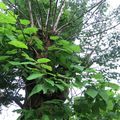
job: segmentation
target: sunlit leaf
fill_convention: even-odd
[[[13,40],[7,43],[9,43],[9,44],[19,48],[29,49],[28,48],[25,44],[25,43],[22,42],[17,40]]]
[[[6,5],[2,2],[0,2],[0,9],[6,10],[7,9]]]
[[[26,28],[24,29],[24,33],[28,34],[32,34],[37,32],[39,30],[35,27],[29,27],[31,28]]]
[[[30,23],[30,21],[25,19],[21,19],[20,22],[21,24],[25,25],[29,25]]]
[[[36,61],[39,63],[46,63],[52,61],[50,59],[46,58],[41,58]]]
[[[50,39],[53,40],[58,40],[60,38],[57,36],[50,36]]]

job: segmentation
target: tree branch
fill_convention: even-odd
[[[55,6],[53,12],[53,16],[52,14],[53,19],[52,28],[55,21],[56,17],[57,9],[58,0],[56,0]]]
[[[31,4],[31,0],[27,0],[28,6],[28,10],[30,18],[31,26],[32,28],[34,25],[34,21],[33,17]]]
[[[58,24],[63,12],[63,10],[65,6],[65,0],[63,0],[62,7],[61,5],[60,11],[57,18],[55,23],[53,27],[53,32],[55,32],[57,28]]]
[[[60,31],[61,31],[70,25],[74,22],[75,22],[79,19],[84,16],[84,14],[88,13],[89,12],[94,9],[94,8],[100,4],[101,4],[106,0],[102,0],[99,2],[91,8],[85,12],[80,15],[79,17],[72,21],[72,20],[67,23],[63,25],[59,28],[56,30],[56,34],[57,33]]]
[[[26,18],[28,18],[28,15],[27,17],[23,11],[19,9],[20,8],[15,6],[17,5],[15,5],[9,0],[8,0],[8,4],[10,4],[13,8],[17,10]]]

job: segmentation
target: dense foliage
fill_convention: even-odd
[[[0,73],[0,105],[7,105],[14,102],[22,109],[16,111],[22,115],[17,119],[24,120],[86,120],[120,120],[120,96],[118,92],[119,88],[119,85],[107,80],[105,75],[101,72],[90,67],[94,62],[98,63],[102,62],[101,57],[99,57],[103,55],[99,46],[100,41],[105,33],[102,28],[105,15],[106,8],[106,4],[104,0],[97,2],[93,2],[85,0],[77,1],[73,1],[71,0],[67,1],[63,0],[59,1],[59,0],[54,1],[50,0],[35,0],[31,1],[27,0],[3,0],[3,2],[0,2],[0,62],[1,66]],[[96,24],[91,24],[95,31],[87,31],[87,29],[83,29],[87,24],[86,20],[94,13],[94,9],[98,10],[95,16]],[[86,37],[82,37],[79,45],[75,45],[75,40],[80,38],[81,34]],[[97,59],[95,61],[90,59],[94,51],[96,51],[95,55]],[[96,36],[92,36],[96,41],[89,41],[91,35],[95,34]],[[20,94],[20,90],[25,90],[25,97]],[[88,54],[81,56],[81,54],[86,52],[87,49]],[[85,15],[89,14],[87,19]],[[101,21],[97,20],[102,17]],[[99,23],[102,21],[102,24]],[[93,50],[90,48],[93,47]]]

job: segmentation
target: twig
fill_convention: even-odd
[[[9,0],[8,1],[8,2],[13,8],[17,10],[26,18],[28,18],[28,16],[26,16],[24,12],[21,10]]]
[[[67,23],[63,25],[59,28],[56,30],[56,34],[57,33],[62,30],[66,27],[74,22],[84,16],[84,14],[85,14],[91,11],[92,10],[98,5],[105,1],[106,0],[102,0],[99,2],[91,8],[85,12],[80,15],[79,17],[72,21],[70,21]]]

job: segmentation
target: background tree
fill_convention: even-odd
[[[107,7],[104,0],[98,1],[72,1],[58,0],[54,1],[50,0],[23,0],[10,0],[4,0],[4,4],[0,2],[0,10],[1,8],[0,16],[1,16],[0,20],[1,32],[0,30],[1,55],[0,60],[1,64],[0,77],[1,75],[0,83],[1,93],[0,97],[1,105],[7,105],[14,101],[22,108],[17,112],[21,112],[21,115],[19,119],[23,120],[36,119],[50,120],[57,119],[72,119],[76,120],[80,119],[91,120],[91,119],[98,120],[104,119],[108,120],[119,119],[119,96],[116,92],[119,88],[119,86],[110,82],[99,72],[90,68],[92,64],[96,62],[105,66],[110,66],[105,62],[114,60],[106,57],[103,62],[103,57],[109,54],[109,58],[114,54],[117,58],[119,54],[113,53],[117,46],[112,47],[111,45],[107,46],[108,54],[103,54],[102,50],[106,48],[105,38],[108,41],[105,34],[110,29],[118,25],[118,24],[109,28],[110,20],[116,15],[112,14],[110,15],[111,19],[105,14]],[[71,91],[74,87],[81,91],[78,95],[74,93],[74,96]],[[25,89],[25,97],[19,94],[20,89]],[[79,45],[75,45],[74,43],[76,39],[81,41]],[[21,101],[25,101],[22,105]],[[70,98],[68,95],[69,92]]]

